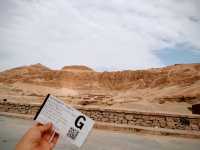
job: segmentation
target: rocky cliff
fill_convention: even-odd
[[[144,105],[148,102],[162,104],[168,102],[185,102],[191,104],[200,102],[200,64],[178,64],[161,68],[156,68],[144,70],[130,70],[111,72],[97,72],[86,66],[66,66],[59,70],[53,70],[40,64],[34,64],[36,65],[24,66],[4,71],[0,73],[0,85],[15,85],[19,91],[21,90],[23,95],[43,95],[47,93],[43,91],[59,91],[60,95],[68,95],[65,93],[76,93],[75,95],[85,94],[81,99],[79,96],[71,99],[80,99],[85,101],[80,103],[88,104],[88,99],[93,100],[94,104],[99,104],[99,96],[102,102],[104,98],[109,97],[109,104],[117,103],[120,107],[122,103],[128,107],[130,103],[140,102],[144,101]],[[27,88],[30,92],[35,90],[34,94],[27,94]],[[5,87],[0,89],[0,93],[6,88]],[[102,97],[101,95],[108,95]]]
[[[84,66],[66,66],[59,70],[52,70],[40,64],[35,65],[27,66],[11,69],[0,73],[0,82],[5,83],[9,83],[22,82],[42,85],[49,86],[56,86],[69,87],[77,88],[75,87],[92,89],[100,88],[104,89],[104,88],[112,90],[125,90],[133,88],[133,87],[138,89],[171,86],[175,85],[182,86],[189,86],[199,81],[200,79],[200,64],[182,64],[170,66],[162,68],[144,70],[140,70],[132,71],[132,70],[112,72],[94,72],[91,68]]]

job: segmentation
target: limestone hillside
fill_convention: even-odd
[[[25,84],[57,88],[55,89],[64,88],[71,89],[79,92],[86,91],[92,93],[104,92],[110,95],[114,95],[119,97],[132,97],[138,99],[142,99],[144,98],[153,101],[157,100],[161,103],[168,101],[185,101],[189,103],[195,103],[200,101],[200,64],[177,64],[172,66],[168,66],[163,68],[156,68],[144,70],[130,70],[111,72],[97,72],[90,68],[86,66],[66,66],[59,70],[53,70],[47,67],[40,64],[34,64],[36,65],[25,66],[12,69],[4,71],[0,73],[0,83],[4,84],[27,83]]]
[[[96,72],[90,68],[85,66],[66,66],[59,70],[53,70],[40,64],[34,64],[36,65],[26,66],[20,67],[4,71],[0,73],[0,83],[11,83],[20,82],[36,84],[38,85],[70,87],[84,89],[100,89],[121,90],[125,90],[130,89],[134,87],[138,89],[160,87],[177,85],[180,86],[189,86],[199,81],[200,79],[200,64],[181,64],[160,68],[144,70],[138,70],[134,71],[130,70],[113,72]]]

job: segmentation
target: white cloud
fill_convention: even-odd
[[[57,0],[59,1],[51,0],[11,0],[5,1],[3,7],[8,9],[1,9],[0,38],[0,55],[6,59],[0,59],[0,63],[3,68],[26,64],[36,63],[40,62],[51,67],[60,67],[71,64],[83,64],[98,68],[107,67],[105,68],[130,69],[145,68],[162,66],[162,62],[154,53],[155,50],[163,49],[168,46],[172,46],[178,43],[187,43],[196,49],[200,49],[200,27],[200,2],[197,0],[170,0],[166,1],[154,0],[109,0]]]

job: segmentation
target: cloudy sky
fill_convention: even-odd
[[[1,70],[13,67],[30,64],[41,63],[52,68],[60,68],[66,65],[76,65],[80,64],[87,65],[98,70],[140,69],[154,67],[159,67],[177,63],[200,63],[200,0],[55,0],[0,0],[0,68]]]

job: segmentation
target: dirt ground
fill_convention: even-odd
[[[130,92],[113,92],[112,94],[108,93],[113,96],[109,99],[96,99],[85,100],[85,93],[89,93],[89,91],[85,91],[81,93],[76,91],[76,90],[64,88],[56,88],[37,85],[28,84],[20,83],[16,83],[14,84],[0,84],[0,100],[7,99],[5,100],[13,102],[30,103],[42,103],[46,95],[49,93],[63,100],[66,104],[75,105],[79,105],[86,101],[85,106],[97,106],[105,108],[106,107],[112,108],[129,109],[140,111],[161,112],[174,113],[187,114],[191,114],[191,111],[187,108],[191,107],[191,104],[185,102],[167,101],[163,103],[155,100],[151,97],[154,97],[153,93],[157,93],[157,95],[162,95],[162,92],[159,93],[159,89],[151,89],[139,90]],[[167,92],[169,93],[175,89],[177,87],[165,90],[165,94]]]

